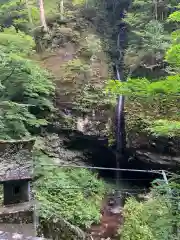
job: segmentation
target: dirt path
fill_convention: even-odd
[[[100,240],[104,239],[113,240],[118,239],[116,238],[117,232],[118,230],[123,221],[122,212],[114,213],[112,212],[113,206],[113,200],[110,200],[109,198],[105,200],[103,204],[101,213],[102,215],[101,220],[99,225],[92,225],[89,231],[91,235],[93,240]]]

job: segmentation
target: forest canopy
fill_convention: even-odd
[[[29,59],[29,54],[31,54],[35,46],[33,38],[20,31],[17,33],[14,27],[12,27],[0,32],[0,69],[1,73],[0,80],[0,96],[1,100],[0,123],[0,137],[3,139],[28,137],[30,134],[29,130],[32,126],[37,127],[43,126],[47,124],[47,118],[42,117],[44,111],[49,112],[53,111],[52,97],[55,89],[49,73],[45,70],[40,68],[37,63]],[[41,113],[41,116],[38,114]]]
[[[155,135],[169,136],[173,137],[174,136],[180,135],[180,111],[179,113],[180,105],[180,77],[179,73],[180,69],[180,43],[179,45],[180,33],[178,28],[171,33],[171,44],[169,44],[164,55],[164,61],[168,64],[167,71],[167,76],[163,76],[159,79],[150,79],[146,77],[143,78],[139,77],[138,78],[128,77],[127,82],[121,82],[113,80],[109,81],[106,91],[115,94],[122,94],[127,96],[127,101],[131,103],[135,108],[138,104],[138,111],[140,111],[142,115],[143,120],[146,126],[144,130],[149,131]],[[176,11],[167,17],[167,22],[176,22],[179,27],[180,19],[179,11]],[[160,39],[157,35],[154,39]],[[147,115],[143,114],[147,112]]]

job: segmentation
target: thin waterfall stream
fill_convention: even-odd
[[[119,168],[120,168],[120,162],[123,156],[124,141],[124,127],[123,123],[124,117],[123,119],[124,111],[124,97],[125,96],[122,95],[118,96],[116,110],[116,167]],[[116,171],[116,177],[117,195],[117,205],[121,206],[122,204],[121,205],[120,181],[120,172],[118,171]],[[119,53],[119,61],[121,60],[120,41],[120,32],[121,34],[120,30],[117,37],[117,49]],[[116,76],[117,80],[122,81],[122,79],[118,64],[116,64]]]
[[[116,152],[116,168],[118,169],[122,168],[124,159],[125,158],[126,138],[125,125],[124,112],[125,96],[121,95],[120,94],[117,98],[116,110],[115,117],[115,124]],[[116,207],[117,209],[123,207],[123,203],[125,199],[125,197],[123,193],[123,185],[126,184],[132,189],[137,187],[144,191],[144,190],[148,192],[148,189],[150,185],[150,182],[156,178],[158,176],[155,174],[147,174],[150,180],[146,179],[142,182],[136,181],[135,184],[128,181],[126,181],[126,176],[125,179],[123,174],[121,174],[121,171],[116,171],[115,181],[116,183]],[[117,36],[117,39],[116,44],[118,56],[118,60],[115,64],[115,75],[117,80],[121,82],[126,81],[123,76],[122,64],[123,62],[123,53],[124,45],[123,43],[125,39],[124,38],[126,29],[125,25],[120,23],[119,28],[119,32]],[[134,173],[132,178],[136,178],[132,180],[137,180],[143,178],[148,178],[143,176],[144,173],[138,173],[138,178],[136,177]],[[123,19],[124,15],[122,12],[121,19]],[[122,181],[123,177],[124,179],[124,181]]]

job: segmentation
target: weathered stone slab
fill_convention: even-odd
[[[1,207],[0,210],[0,223],[32,223],[33,221],[33,209],[34,205],[33,201],[31,201],[29,202],[23,203],[6,206]]]
[[[27,237],[21,234],[17,233],[11,233],[0,231],[0,240],[45,240],[44,238],[34,237],[30,237],[32,236]]]
[[[35,142],[35,141],[36,140],[32,139],[31,140],[27,140],[9,141],[0,141],[0,182],[12,180],[26,179],[30,179],[32,178],[33,170],[32,149]]]

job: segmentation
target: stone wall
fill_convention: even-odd
[[[87,235],[79,228],[74,226],[68,222],[63,219],[59,220],[58,222],[54,219],[47,221],[44,222],[42,218],[40,222],[41,223],[39,229],[38,228],[39,236],[45,235],[43,236],[46,238],[47,238],[59,240],[87,240],[89,239]]]
[[[22,240],[46,240],[43,238],[35,237],[35,231],[33,223],[34,218],[33,205],[30,201],[29,203],[25,203],[14,205],[5,206],[0,208],[0,227],[2,231],[0,231],[0,239],[7,240],[13,240],[17,239]],[[25,236],[23,232],[20,227],[24,226],[28,226],[28,233],[30,230],[31,234],[34,232],[33,236]],[[12,226],[8,228],[10,230],[7,230],[7,226]],[[12,231],[13,229],[14,233],[7,231]]]
[[[17,223],[15,224],[24,223],[33,223],[33,203],[31,202],[26,202],[28,203],[24,203],[13,205],[5,206],[0,208],[0,223]]]

